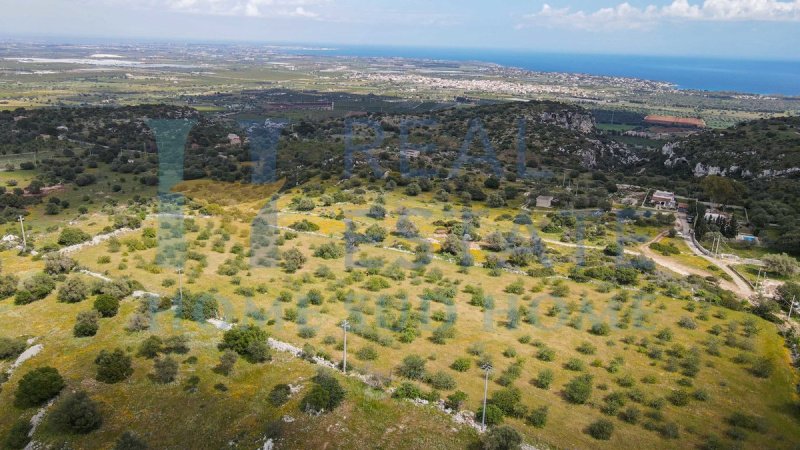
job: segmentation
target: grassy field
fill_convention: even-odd
[[[357,370],[402,382],[395,370],[404,357],[414,354],[423,357],[427,373],[445,372],[457,385],[441,391],[444,396],[458,389],[468,393],[467,409],[479,408],[484,383],[476,360],[490,357],[495,367],[489,395],[502,390],[503,376],[513,364],[520,372],[510,383],[521,391],[521,403],[529,409],[549,407],[548,424],[542,429],[529,426],[524,419],[506,418],[529,442],[564,447],[618,448],[623,447],[666,448],[700,446],[713,435],[726,444],[756,448],[766,440],[774,448],[793,448],[800,439],[800,427],[793,413],[797,378],[775,326],[747,314],[634,289],[610,288],[602,283],[575,283],[560,275],[538,278],[474,267],[465,270],[439,258],[417,271],[408,253],[364,244],[351,258],[322,259],[313,255],[320,246],[338,238],[346,226],[330,214],[341,212],[362,227],[376,223],[393,230],[398,208],[406,207],[424,238],[438,231],[431,222],[448,214],[428,196],[406,197],[399,192],[384,194],[391,214],[382,222],[362,215],[377,193],[367,192],[365,205],[337,203],[306,213],[290,211],[290,200],[299,192],[287,192],[277,200],[278,226],[286,227],[303,218],[319,226],[318,232],[288,236],[277,251],[298,248],[308,262],[296,273],[251,264],[234,275],[220,275],[218,268],[236,257],[236,247],[249,248],[252,217],[273,191],[266,187],[264,192],[241,193],[242,203],[226,206],[210,217],[195,217],[198,230],[185,234],[188,249],[207,256],[207,267],[189,260],[183,284],[188,291],[214,293],[221,305],[220,317],[229,322],[256,323],[275,338],[301,347],[307,343],[337,362],[341,356],[341,320],[346,318],[374,335],[352,332],[348,337],[349,365]],[[76,313],[89,308],[90,299],[79,304],[57,303],[54,295],[30,305],[14,306],[11,300],[0,301],[0,319],[6,324],[2,336],[37,336],[45,351],[20,368],[3,387],[0,402],[10,404],[14,384],[25,371],[40,365],[55,365],[73,388],[81,387],[103,403],[106,422],[100,430],[85,437],[58,435],[45,424],[36,434],[37,441],[56,442],[65,438],[79,448],[99,448],[119,435],[126,425],[162,448],[218,448],[229,441],[249,449],[265,436],[267,425],[287,413],[296,418],[285,430],[283,443],[290,448],[365,448],[377,445],[392,448],[463,448],[476,439],[475,433],[429,408],[419,408],[348,380],[348,400],[337,414],[311,417],[297,411],[297,399],[276,411],[263,398],[275,383],[308,380],[314,367],[278,354],[270,364],[254,365],[240,361],[230,378],[211,371],[221,353],[215,348],[223,333],[210,325],[178,320],[168,310],[157,314],[152,333],[162,336],[189,335],[194,363],[182,363],[178,383],[157,386],[147,378],[151,362],[135,357],[133,378],[116,386],[93,381],[93,359],[100,350],[118,348],[133,352],[148,334],[124,331],[137,301],[126,300],[118,317],[101,320],[100,332],[94,338],[74,338],[71,331]],[[114,278],[126,276],[139,281],[146,290],[170,296],[175,293],[176,272],[154,265],[157,249],[130,251],[125,242],[141,236],[141,230],[120,238],[122,251],[111,252],[106,244],[85,249],[74,256],[82,266]],[[420,335],[410,343],[400,342],[400,334],[382,326],[403,314],[406,305],[421,317]],[[564,387],[575,375],[592,374],[594,388],[588,403],[576,406],[565,399]],[[515,211],[516,205],[495,209],[474,205],[472,209],[483,217],[481,234],[514,228],[512,223],[493,219]],[[735,430],[725,420],[739,410],[758,416],[767,424],[763,432]],[[606,399],[615,393],[642,414],[636,425],[615,418]],[[41,262],[4,252],[4,269],[28,277],[41,268]],[[218,186],[196,183],[180,189],[207,206],[217,203]],[[596,441],[585,432],[590,423],[607,416],[616,428],[610,441]],[[551,245],[557,274],[566,274],[576,254],[574,248]],[[455,314],[454,335],[440,345],[431,338],[446,314]],[[749,362],[761,356],[770,359],[775,369],[766,380],[749,373]],[[4,407],[0,413],[0,430],[6,430],[18,417],[29,417],[35,411]],[[493,309],[471,305],[467,285],[482,287],[484,295],[494,299]],[[686,407],[663,400],[679,390],[693,395],[701,389],[706,400],[691,399]],[[455,294],[453,305],[426,300],[426,291],[451,289]],[[80,218],[78,224],[96,233],[104,225],[102,212]],[[386,263],[377,276],[351,263],[381,257]],[[541,389],[530,383],[544,368],[554,371],[550,389]],[[698,374],[688,377],[682,365],[696,348]],[[383,246],[413,248],[415,241],[390,235]],[[200,391],[191,395],[182,389],[191,374],[200,377]],[[367,346],[377,350],[377,360],[361,360],[354,355]],[[461,373],[449,367],[458,358],[468,358],[471,368]],[[736,346],[724,345],[715,328],[729,329]],[[510,319],[521,305],[529,310],[529,323]],[[609,334],[600,336],[588,332],[592,324],[609,324]],[[305,300],[313,288],[322,293],[323,303],[317,306]],[[591,261],[604,258],[600,249],[586,248],[583,255]],[[548,220],[542,212],[533,215],[537,229]],[[587,341],[595,348],[591,355],[576,350]],[[750,322],[759,332],[745,336],[743,324]],[[670,341],[656,337],[666,327],[672,331]],[[50,223],[35,210],[30,222]],[[386,271],[395,261],[400,269],[390,279]],[[541,358],[543,348],[555,352],[550,362]],[[689,317],[695,328],[683,328],[677,322]],[[290,303],[277,301],[282,291],[291,293]],[[615,239],[604,237],[593,242],[600,248]],[[677,426],[677,435],[663,432],[668,423]],[[148,219],[143,226],[158,228],[156,219]],[[630,234],[659,232],[630,228]],[[262,317],[247,316],[263,307]],[[692,298],[684,287],[678,297]],[[224,382],[227,392],[213,387]],[[659,275],[654,283],[669,282]]]

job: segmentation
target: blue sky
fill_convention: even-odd
[[[525,49],[540,52],[569,52],[622,54],[685,55],[752,58],[800,59],[800,0],[517,0],[199,0],[0,0],[4,8],[0,18],[0,35],[12,36],[88,37],[150,39],[305,43]]]

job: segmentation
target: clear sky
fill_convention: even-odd
[[[7,37],[48,37],[129,38],[180,41],[234,41],[302,43],[525,49],[540,52],[562,52],[713,56],[726,57],[800,59],[800,0],[627,0],[401,0],[0,0],[0,35]]]

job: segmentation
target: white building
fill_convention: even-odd
[[[676,202],[674,193],[666,191],[661,191],[657,190],[651,197],[651,203],[658,207],[672,209],[676,208],[677,203]]]

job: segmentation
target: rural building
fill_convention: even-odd
[[[757,244],[759,241],[758,237],[755,236],[750,234],[739,234],[736,236],[736,240],[740,242],[750,243],[753,244]]]
[[[652,125],[670,127],[695,128],[705,128],[706,124],[703,119],[695,118],[683,118],[674,116],[658,115],[647,115],[644,120],[645,124]]]
[[[241,138],[236,134],[231,133],[227,136],[230,145],[240,145],[241,143]]]
[[[410,159],[414,158],[418,158],[420,155],[420,151],[418,150],[409,149],[405,149],[400,151],[401,155],[405,156],[405,157]]]
[[[554,197],[550,196],[538,196],[536,199],[536,207],[541,208],[551,208],[553,203]]]
[[[677,206],[676,205],[675,194],[671,192],[657,190],[651,197],[651,203],[658,207],[673,209]]]

